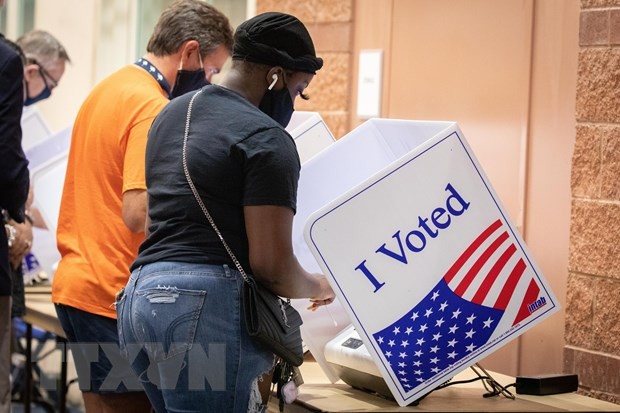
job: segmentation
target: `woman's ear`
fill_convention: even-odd
[[[270,69],[267,73],[267,75],[266,80],[269,86],[268,87],[269,90],[272,90],[278,82],[283,75],[283,71],[282,67],[276,66]]]

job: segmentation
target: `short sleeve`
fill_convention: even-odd
[[[130,190],[146,190],[145,173],[145,155],[148,133],[154,117],[149,117],[134,125],[129,134],[126,147],[123,169],[123,193]]]
[[[236,145],[242,157],[244,174],[243,195],[242,202],[244,206],[268,205],[283,206],[296,210],[297,189],[300,169],[300,162],[294,141],[285,131],[279,128],[269,128],[258,132],[243,140]]]

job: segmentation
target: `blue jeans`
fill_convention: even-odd
[[[94,314],[72,307],[61,304],[54,304],[57,316],[67,338],[77,371],[80,390],[90,392],[102,394],[111,393],[123,393],[144,391],[137,376],[119,350],[117,327],[117,320]]]
[[[260,397],[256,398],[258,377],[273,367],[274,354],[248,336],[241,315],[240,293],[243,281],[239,273],[225,266],[171,262],[158,262],[141,267],[132,273],[123,295],[117,304],[118,330],[121,350],[131,363],[134,370],[140,379],[156,412],[235,412],[260,411]]]

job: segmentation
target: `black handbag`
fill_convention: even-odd
[[[192,191],[205,216],[220,239],[222,243],[244,280],[241,300],[242,304],[242,313],[248,334],[264,345],[280,358],[294,366],[300,366],[303,361],[303,349],[300,328],[302,324],[301,316],[290,303],[289,299],[285,300],[268,290],[247,274],[226,242],[199,195],[189,174],[186,157],[186,151],[192,107],[194,100],[202,91],[198,91],[191,99],[188,108],[184,136],[182,158],[185,176]]]
[[[300,366],[303,361],[303,350],[300,329],[302,322],[301,316],[291,304],[289,300],[283,300],[253,280],[250,282],[244,282],[242,301],[243,311],[248,334],[269,348],[277,355],[294,366]]]

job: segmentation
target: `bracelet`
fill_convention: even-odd
[[[34,226],[34,222],[33,219],[30,214],[26,213],[25,212],[24,218],[25,216],[25,221],[27,221],[32,226]]]
[[[16,229],[13,225],[7,224],[5,224],[5,229],[8,233],[7,237],[8,239],[8,246],[10,249],[13,245],[16,239]]]

